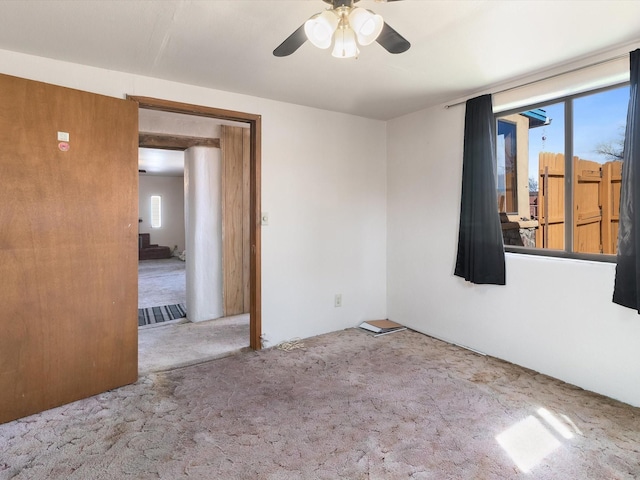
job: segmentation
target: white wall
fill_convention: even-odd
[[[184,197],[184,177],[149,175],[139,175],[139,216],[143,221],[138,225],[139,233],[150,233],[151,243],[170,247],[171,250],[177,245],[180,252],[185,249]],[[162,226],[158,228],[151,228],[151,212],[150,199],[151,195],[160,195],[162,199]]]
[[[446,110],[439,106],[399,118],[388,123],[375,121],[252,97],[46,59],[0,50],[0,69],[4,73],[122,98],[128,93],[261,114],[263,118],[262,209],[269,213],[270,224],[262,228],[263,330],[269,345],[294,337],[305,337],[356,325],[361,319],[386,317],[388,305],[389,317],[420,331],[463,344],[640,407],[640,319],[636,313],[611,303],[614,266],[609,264],[507,254],[507,287],[473,286],[453,276],[457,239],[462,154],[463,106]],[[343,293],[343,308],[333,308],[334,293]]]
[[[263,172],[263,211],[269,212],[269,226],[263,227],[263,271],[269,272],[279,281],[271,282],[263,274],[263,309],[278,316],[278,332],[285,338],[300,336],[301,326],[310,335],[354,326],[364,319],[386,318],[386,146],[385,123],[295,106],[284,106],[277,122],[268,119],[268,115],[263,115],[263,151],[285,153],[269,155],[268,166]],[[334,296],[337,292],[343,294],[342,308],[334,308]]]
[[[506,254],[506,287],[472,285],[453,275],[456,256],[461,186],[464,115],[465,109],[462,105],[448,109],[438,106],[396,119],[388,123],[388,306],[389,318],[431,335],[475,349],[640,407],[640,318],[637,313],[612,303],[615,264]]]
[[[306,337],[353,326],[363,319],[386,317],[386,139],[384,122],[367,119],[263,99],[58,61],[0,50],[0,72],[8,74],[121,98],[126,94],[154,97],[263,115],[262,150],[262,210],[270,214],[270,225],[262,228],[262,298],[263,330],[268,346],[293,337]],[[334,293],[343,293],[343,308],[334,308]]]

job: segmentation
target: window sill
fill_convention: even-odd
[[[539,249],[514,246],[505,246],[503,251],[510,253],[557,258],[563,258],[577,260],[595,261],[605,263],[616,263],[617,255],[602,254],[582,253],[569,252],[557,250]]]

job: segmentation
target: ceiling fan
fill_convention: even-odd
[[[331,6],[322,12],[314,15],[296,30],[273,51],[274,56],[281,57],[291,55],[307,40],[317,47],[323,49],[327,49],[333,44],[332,56],[339,58],[356,58],[359,53],[358,45],[368,45],[376,41],[390,53],[395,54],[402,53],[408,50],[411,45],[408,41],[386,23],[381,16],[369,10],[354,6],[361,0],[322,0]],[[388,2],[401,0],[385,0]]]

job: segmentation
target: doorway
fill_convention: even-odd
[[[184,254],[185,250],[184,187],[184,151],[141,147],[138,151],[138,291],[138,326],[144,328],[179,321],[184,317],[186,307],[186,294]],[[145,131],[162,128],[156,117],[150,117],[139,111],[139,128]]]
[[[146,328],[178,321],[183,318],[186,307],[185,258],[184,177],[184,151],[160,148],[148,148],[142,145],[138,151],[138,327]],[[140,110],[138,115],[140,131],[148,131],[166,129],[164,123],[179,124],[179,120],[167,121],[162,117],[145,115],[151,110]]]
[[[248,125],[249,129],[249,205],[247,222],[249,230],[249,264],[248,268],[249,326],[249,348],[254,349],[261,349],[261,301],[260,264],[261,254],[260,217],[260,176],[261,154],[261,116],[239,112],[199,106],[144,97],[128,96],[127,98],[137,102],[140,109],[145,109],[163,112],[176,113],[242,123]],[[223,320],[233,323],[237,319],[231,318]]]

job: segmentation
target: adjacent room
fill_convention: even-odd
[[[237,353],[249,348],[249,272],[248,185],[242,180],[248,176],[248,153],[239,148],[236,138],[242,139],[249,132],[242,123],[212,118],[146,109],[139,110],[138,192],[138,229],[139,243],[138,280],[139,374],[176,368]],[[224,168],[205,171],[200,162],[224,164]],[[214,275],[201,275],[204,268],[209,269]],[[204,173],[210,177],[206,182],[201,181]],[[191,245],[187,262],[187,244]]]
[[[0,412],[0,479],[245,478],[269,479],[522,478],[640,478],[640,310],[635,257],[640,206],[632,173],[640,161],[638,113],[640,66],[640,1],[218,0],[214,1],[4,0],[0,5],[0,206],[0,300]],[[383,336],[357,327],[363,322],[387,319],[406,327]]]

